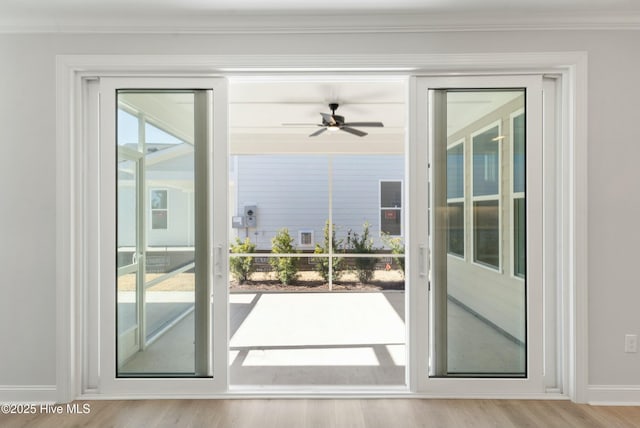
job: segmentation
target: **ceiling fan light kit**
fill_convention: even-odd
[[[328,130],[331,132],[342,131],[361,137],[368,135],[369,134],[353,127],[382,127],[384,126],[382,122],[345,122],[344,116],[336,115],[335,112],[340,105],[337,103],[330,103],[328,106],[332,113],[319,113],[322,117],[322,123],[316,126],[322,127],[308,136],[310,137],[314,137],[319,135]]]

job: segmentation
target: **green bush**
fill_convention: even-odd
[[[298,258],[290,257],[271,257],[269,262],[273,269],[278,280],[284,285],[290,285],[297,277],[298,268],[297,266]],[[289,233],[288,228],[283,228],[278,231],[276,235],[272,240],[272,252],[281,254],[297,252],[296,251],[293,245],[294,240]]]
[[[335,224],[331,229],[331,245],[330,242],[330,230],[329,221],[327,220],[324,227],[324,237],[322,245],[316,243],[314,253],[319,254],[325,254],[329,253],[330,244],[333,250],[333,253],[337,253],[342,243],[342,240],[336,242],[335,231]],[[329,282],[329,263],[330,258],[326,257],[320,257],[314,259],[316,271],[319,273],[325,282]],[[335,257],[332,260],[332,268],[333,280],[339,280],[340,277],[344,270],[344,259]]]
[[[391,249],[392,254],[404,255],[405,251],[405,248],[403,240],[401,237],[392,237],[387,234],[383,234],[382,237],[383,242]],[[405,257],[394,257],[394,260],[401,270],[403,275],[405,274]]]
[[[243,284],[248,281],[251,274],[255,270],[253,257],[243,256],[234,257],[232,256],[229,261],[232,275],[237,279],[240,284]],[[235,243],[230,248],[232,254],[245,253],[254,253],[256,245],[247,237],[244,241],[240,241],[237,237]]]
[[[346,246],[349,251],[358,254],[367,254],[374,253],[373,240],[370,236],[370,226],[368,222],[365,222],[363,226],[363,231],[361,235],[350,230],[348,233]],[[373,277],[377,260],[376,258],[357,257],[354,261],[355,269],[359,282],[365,284],[370,282]]]

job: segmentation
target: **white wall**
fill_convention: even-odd
[[[544,31],[540,32],[484,32],[342,35],[213,35],[209,36],[189,35],[0,35],[0,179],[3,183],[0,210],[0,268],[2,272],[0,307],[0,385],[43,385],[55,383],[55,140],[55,54],[207,54],[408,53],[444,53],[542,51],[587,51],[589,55],[589,226],[589,326],[590,330],[589,383],[609,385],[640,385],[640,354],[623,354],[624,333],[640,333],[640,285],[637,277],[640,206],[640,180],[638,130],[640,87],[638,83],[640,32],[624,31]]]

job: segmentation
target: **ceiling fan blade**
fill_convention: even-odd
[[[323,119],[323,122],[325,122],[330,125],[336,125],[336,121],[332,115],[327,113],[320,113]]]
[[[350,133],[357,136],[362,137],[368,135],[367,133],[356,129],[345,126],[341,127],[340,126],[340,130]]]
[[[309,135],[309,137],[314,137],[319,135],[325,132],[327,129],[325,126],[317,131]]]
[[[349,123],[344,123],[345,126],[364,127],[382,127],[384,126],[382,122],[351,122]]]

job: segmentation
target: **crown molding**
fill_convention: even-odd
[[[284,13],[280,14],[267,13],[261,14],[215,14],[158,16],[114,16],[16,17],[0,17],[0,33],[11,34],[55,33],[66,34],[295,34],[370,33],[406,33],[488,31],[536,31],[559,30],[640,30],[640,10],[626,13],[607,12],[603,13],[580,12],[570,13],[479,13],[439,14],[413,13],[384,14],[380,13],[331,15],[326,13],[308,15]]]

